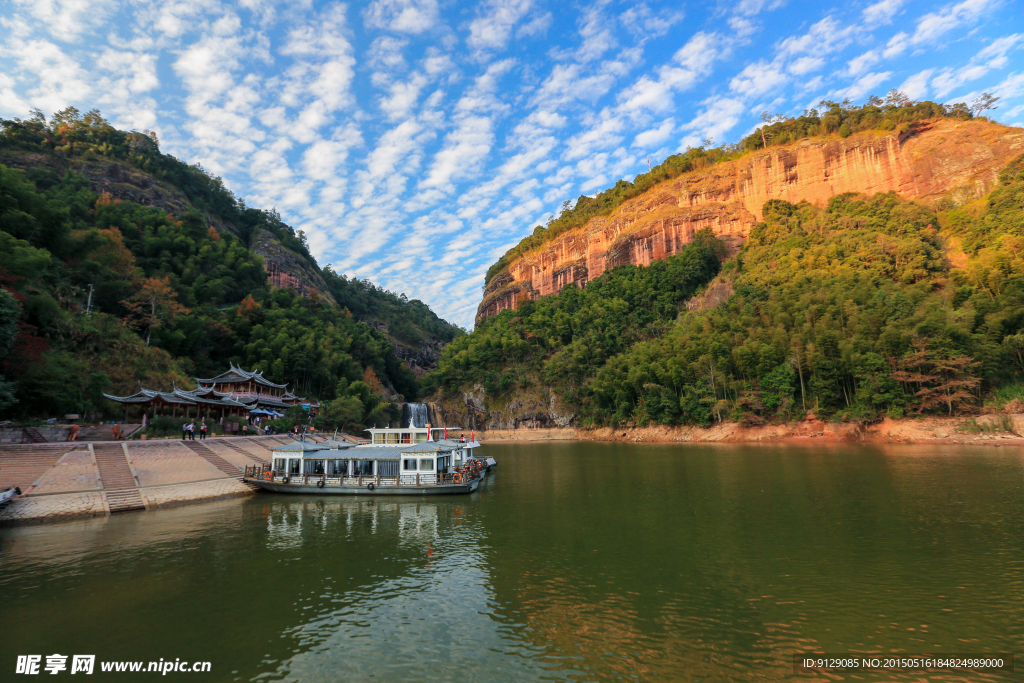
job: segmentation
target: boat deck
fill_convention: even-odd
[[[256,465],[246,468],[243,480],[270,491],[286,493],[303,493],[325,495],[434,495],[469,493],[477,489],[486,473],[486,468],[476,476],[463,478],[460,474],[425,474],[390,476],[368,476],[287,475],[273,471],[264,466]]]

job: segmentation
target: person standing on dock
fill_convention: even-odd
[[[187,440],[188,434],[188,424],[186,421],[182,426],[182,441]]]
[[[200,429],[200,440],[205,440],[207,435],[208,428],[204,420],[201,424]]]

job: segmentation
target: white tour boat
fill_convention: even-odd
[[[472,437],[447,438],[447,431],[464,432],[457,428],[414,427],[411,420],[409,427],[367,429],[371,436],[368,442],[358,444],[332,439],[319,443],[305,439],[272,449],[272,463],[269,467],[257,465],[245,468],[245,480],[273,492],[338,495],[428,495],[469,493],[477,489],[489,469],[497,463],[492,459],[480,460],[472,453],[482,445]]]

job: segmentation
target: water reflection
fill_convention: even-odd
[[[61,525],[0,530],[0,598],[28,616],[0,644],[0,668],[23,653],[96,653],[100,659],[152,660],[177,657],[214,662],[213,680],[329,681],[374,678],[389,680],[813,680],[793,673],[788,655],[801,651],[1020,652],[1024,643],[1023,460],[1019,451],[977,449],[636,446],[617,444],[529,444],[492,447],[501,464],[478,495],[440,499],[335,499],[273,495]],[[889,674],[859,680],[922,680],[925,676]],[[968,678],[934,675],[929,680],[1009,680],[972,674]]]

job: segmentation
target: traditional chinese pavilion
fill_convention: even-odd
[[[229,370],[213,378],[194,378],[198,387],[194,390],[183,390],[174,386],[170,393],[146,389],[140,384],[140,391],[130,396],[122,397],[103,394],[106,398],[124,405],[126,422],[128,410],[131,406],[140,406],[149,416],[166,415],[177,417],[180,408],[183,416],[191,417],[194,409],[196,419],[203,417],[221,420],[228,415],[246,416],[257,409],[281,412],[294,405],[308,402],[305,398],[297,396],[287,391],[287,385],[274,383],[262,376],[262,372],[249,372],[231,364]]]

